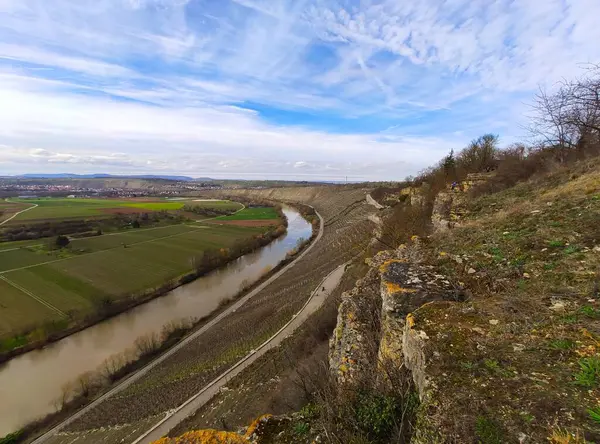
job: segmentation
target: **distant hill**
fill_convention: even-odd
[[[185,176],[155,175],[116,175],[97,173],[99,174],[94,174],[82,175],[66,173],[59,174],[27,174],[15,176],[11,178],[24,179],[145,179],[150,180],[155,179],[181,181],[193,181],[197,180],[210,181],[213,179],[207,178],[200,178],[196,179],[191,177]]]

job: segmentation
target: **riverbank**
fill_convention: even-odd
[[[182,307],[204,305],[205,297],[209,297],[218,302],[205,302],[212,306],[209,316],[195,315],[199,318],[190,329],[188,326],[184,332],[179,332],[179,336],[175,341],[171,337],[169,343],[152,354],[151,359],[145,356],[139,362],[129,363],[128,376],[124,376],[110,386],[103,386],[100,391],[95,391],[92,396],[69,404],[69,408],[45,418],[41,423],[33,424],[33,430],[38,431],[64,419],[93,399],[132,376],[137,370],[146,366],[149,361],[155,360],[175,345],[189,337],[228,310],[235,309],[235,305],[239,303],[241,298],[245,297],[266,281],[270,279],[306,250],[309,238],[314,239],[317,234],[295,209],[290,209],[285,211],[290,221],[290,228],[288,234],[283,238],[266,247],[258,253],[254,253],[237,260],[225,269],[217,272],[184,287],[183,291],[177,290],[175,296],[171,295],[164,302],[153,303],[149,309],[142,307],[142,313],[137,312],[129,314],[118,325],[125,327],[147,318],[146,314],[149,310],[155,313],[162,313],[166,310],[172,311],[174,303]],[[45,362],[51,357],[59,357],[63,361],[66,353],[65,346],[70,350],[74,346],[73,341],[69,340],[69,345],[63,344],[60,349],[44,351],[43,357],[33,356],[33,361],[29,364],[21,359],[18,363],[19,367],[11,368],[10,374],[16,374],[20,372],[16,369],[22,367],[26,373],[30,365],[43,365],[36,373],[45,374],[54,367]],[[91,350],[84,345],[92,338],[123,337],[124,329],[120,327],[116,331],[114,328],[106,329],[102,323],[101,331],[91,331],[87,333],[83,343],[79,339],[76,346],[78,350],[82,347],[95,353],[103,349]],[[189,313],[193,314],[194,310],[179,309],[178,313],[184,316]],[[227,289],[223,295],[223,290],[214,286],[223,281]],[[96,339],[92,339],[92,347],[102,346],[106,348],[106,344],[98,344]],[[233,294],[227,294],[233,288],[243,289]],[[291,254],[287,254],[301,244],[302,248]],[[63,383],[57,380],[54,385],[59,388]],[[32,436],[28,426],[25,436]],[[4,377],[7,381],[12,377],[5,373]],[[41,359],[45,360],[43,364],[36,364]],[[16,403],[11,409],[20,408]],[[247,280],[254,283],[245,286]],[[221,299],[212,296],[222,294]],[[188,302],[179,299],[184,296]],[[160,331],[160,324],[154,330]],[[40,405],[47,401],[40,399]],[[94,362],[98,363],[102,362],[95,358]],[[30,404],[24,400],[21,404]],[[133,328],[139,332],[146,331]],[[43,381],[46,386],[49,381]],[[10,387],[8,393],[10,400]],[[133,336],[131,341],[137,337]],[[48,390],[40,387],[44,391]]]
[[[171,331],[159,347],[133,361],[128,363],[113,375],[117,377],[107,386],[103,386],[101,390],[91,391],[85,396],[80,396],[66,403],[60,411],[49,415],[40,420],[29,424],[11,435],[15,437],[14,443],[30,442],[56,425],[68,418],[80,409],[125,381],[136,372],[145,367],[154,360],[159,358],[169,350],[203,327],[209,322],[221,315],[242,298],[254,291],[296,259],[311,245],[318,235],[318,231],[313,230],[311,237],[303,242],[298,248],[294,248],[279,264],[272,268],[255,282],[245,288],[233,297],[222,302],[215,311],[187,326],[182,326]],[[0,440],[1,444],[12,444],[12,442],[5,443]]]
[[[266,233],[259,234],[241,242],[237,247],[218,251],[204,250],[202,258],[207,258],[210,253],[210,259],[198,264],[196,270],[184,273],[166,282],[160,286],[120,300],[104,303],[96,313],[91,314],[80,320],[70,321],[70,326],[57,331],[50,332],[41,339],[31,342],[8,351],[0,353],[0,365],[13,358],[44,347],[106,320],[116,316],[164,295],[181,286],[189,283],[244,256],[269,244],[286,233],[285,224],[270,228]],[[226,256],[221,252],[227,251]]]

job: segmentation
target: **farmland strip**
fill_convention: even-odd
[[[0,279],[6,282],[15,288],[26,294],[40,303],[54,311],[64,317],[68,317],[66,314],[56,307],[49,303],[39,298],[32,293],[15,283],[10,280],[3,275],[0,275]]]
[[[8,270],[0,271],[0,275],[12,272],[31,268],[43,265],[46,265],[70,260],[77,259],[77,256],[54,260],[32,265]],[[182,233],[143,241],[131,243],[128,245],[139,245],[147,243],[154,242],[166,239],[184,235],[190,233],[188,232]],[[89,253],[85,254],[86,257],[92,255],[102,253],[119,247],[115,247],[108,249]]]

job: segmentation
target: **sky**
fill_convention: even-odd
[[[497,133],[504,145],[523,139],[532,97],[540,86],[553,88],[560,79],[578,77],[586,63],[600,62],[600,0],[61,0],[0,0],[0,175],[44,173],[182,174],[195,177],[314,180],[400,180],[425,168],[484,133]]]

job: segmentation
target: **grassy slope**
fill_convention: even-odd
[[[216,219],[225,221],[230,220],[269,220],[276,219],[279,217],[277,213],[274,208],[270,207],[262,207],[258,208],[247,208],[233,215],[229,216],[220,217]]]
[[[233,210],[238,210],[242,208],[242,204],[237,202],[229,201],[199,201],[193,200],[191,201],[187,201],[186,204],[187,205],[206,208],[211,208]]]
[[[444,380],[444,394],[440,394],[438,418],[444,421],[444,432],[461,440],[476,438],[490,443],[517,442],[520,432],[532,438],[532,442],[546,442],[553,434],[585,432],[587,439],[596,442],[600,437],[600,425],[591,419],[586,410],[600,405],[600,232],[600,162],[596,161],[554,174],[495,194],[468,201],[463,209],[466,214],[458,229],[434,235],[427,244],[427,261],[466,286],[472,296],[467,309],[461,304],[435,303],[418,311],[415,318],[427,320],[418,327],[437,340],[433,344],[440,357],[430,369],[435,379]],[[577,381],[582,375],[581,366],[585,359],[598,360],[597,371],[586,372],[590,379],[585,385]]]

